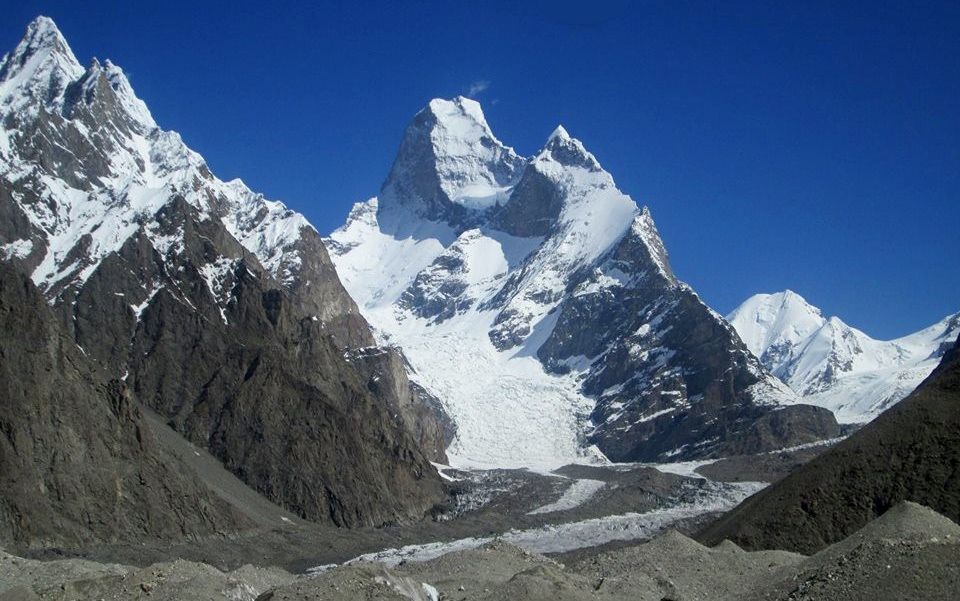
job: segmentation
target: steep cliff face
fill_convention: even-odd
[[[559,126],[536,155],[523,160],[493,135],[477,102],[458,98],[432,101],[411,121],[379,198],[356,204],[346,223],[326,241],[343,282],[383,339],[401,347],[411,362],[411,377],[445,404],[458,428],[451,450],[456,461],[489,465],[557,464],[600,451],[613,460],[687,459],[777,448],[837,435],[837,425],[829,411],[801,404],[791,390],[767,372],[728,324],[673,275],[666,250],[650,213],[616,188],[616,183],[584,145]]]
[[[0,228],[0,252],[36,283],[76,341],[102,368],[123,379],[138,401],[148,404],[191,441],[208,449],[247,484],[305,518],[345,525],[379,524],[422,516],[444,493],[438,476],[420,449],[409,419],[375,395],[373,368],[349,360],[349,354],[374,345],[370,329],[339,281],[319,236],[304,217],[249,190],[241,181],[221,182],[177,134],[159,129],[119,68],[108,62],[81,67],[53,22],[41,16],[30,25],[22,43],[0,63],[0,156],[0,212],[9,217]],[[443,458],[443,451],[426,425],[416,435],[429,441],[432,458]],[[388,370],[379,376],[399,387],[407,385],[404,374]],[[405,398],[412,404],[420,399],[411,388]]]
[[[5,261],[0,262],[0,432],[0,545],[20,547],[62,546],[150,538],[173,538],[237,530],[252,525],[208,490],[157,444],[127,388],[120,380],[110,379],[65,332],[33,283]]]

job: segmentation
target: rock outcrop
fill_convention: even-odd
[[[154,538],[175,538],[234,531],[251,525],[245,518],[211,493],[191,473],[157,444],[125,384],[106,373],[68,336],[34,284],[5,261],[0,262],[0,432],[0,544],[7,548],[75,545]]]

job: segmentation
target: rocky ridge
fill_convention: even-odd
[[[107,61],[82,67],[52,20],[41,16],[30,24],[21,43],[0,62],[0,247],[3,257],[32,278],[83,351],[191,442],[211,451],[228,469],[266,497],[303,517],[343,525],[377,524],[419,517],[444,496],[439,478],[427,459],[443,459],[441,423],[420,403],[425,397],[410,386],[402,369],[384,369],[374,350],[372,332],[342,287],[317,232],[300,215],[249,190],[241,181],[221,182],[175,132],[160,130],[118,66]],[[376,397],[378,385],[394,390],[393,404]],[[422,441],[432,450],[429,458],[419,449]],[[417,435],[408,426],[420,422]]]
[[[227,532],[251,526],[246,518],[221,501],[157,443],[125,384],[98,367],[66,333],[34,284],[7,263],[0,261],[0,385],[3,401],[0,407],[0,520],[0,544],[7,548],[80,545],[140,538],[156,539]]]
[[[901,501],[911,501],[925,505],[953,520],[960,519],[960,418],[960,340],[957,340],[930,376],[910,395],[848,438],[772,486],[753,496],[698,535],[700,540],[712,543],[728,538],[748,549],[779,548],[808,553],[816,551],[849,535]]]

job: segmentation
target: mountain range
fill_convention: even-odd
[[[751,297],[728,315],[727,319],[753,354],[776,376],[786,383],[807,402],[830,409],[843,423],[860,423],[869,421],[913,391],[932,371],[960,334],[960,313],[949,316],[918,332],[890,341],[876,340],[845,323],[837,317],[824,318],[822,312],[793,291],[789,290],[774,294],[759,294]]]
[[[841,421],[865,421],[903,396],[931,370],[958,334],[958,315],[899,341],[879,342],[814,309],[793,293],[754,296],[725,320],[676,276],[650,210],[624,194],[586,146],[559,125],[534,155],[523,158],[494,135],[478,102],[462,97],[431,100],[409,123],[378,196],[354,205],[344,225],[324,239],[300,214],[251,190],[240,180],[221,181],[177,133],[160,129],[120,68],[109,61],[80,64],[52,20],[41,16],[30,24],[20,44],[0,61],[0,355],[6,358],[0,376],[8,401],[0,407],[0,462],[7,485],[0,497],[1,542],[29,545],[99,542],[142,536],[191,536],[251,527],[248,519],[157,443],[145,424],[155,416],[176,440],[207,451],[255,494],[303,519],[340,526],[379,526],[422,518],[448,499],[450,489],[434,466],[554,468],[572,462],[669,462],[761,453],[838,437]]]

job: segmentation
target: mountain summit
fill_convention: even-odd
[[[788,290],[779,293],[753,295],[727,316],[748,347],[770,371],[810,403],[829,408],[844,422],[866,422],[906,396],[930,374],[960,332],[960,314],[950,315],[933,325],[911,335],[888,341],[875,340],[863,332],[849,326],[837,317],[824,318],[822,312],[793,291]]]
[[[393,205],[408,206],[417,214],[427,219],[455,223],[469,221],[474,214],[497,204],[503,197],[503,192],[514,183],[523,161],[511,148],[505,146],[492,134],[478,102],[462,97],[451,100],[436,99],[417,114],[405,133],[396,159],[381,192],[382,207],[386,210]]]
[[[835,435],[836,424],[828,411],[801,404],[793,392],[765,370],[729,325],[676,278],[651,214],[618,189],[612,177],[582,143],[559,126],[534,156],[523,159],[493,135],[476,101],[435,99],[416,115],[404,133],[397,158],[379,196],[354,206],[345,225],[326,240],[342,281],[383,340],[401,346],[410,361],[412,378],[442,401],[459,429],[450,454],[459,463],[489,465],[557,465],[599,451],[614,461],[688,459],[770,449]]]

